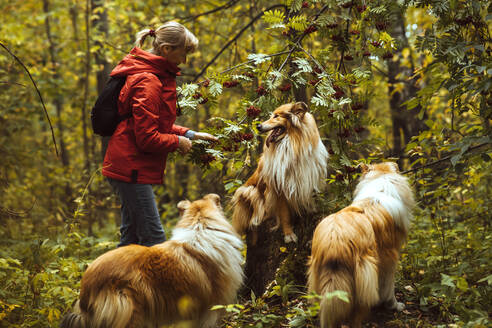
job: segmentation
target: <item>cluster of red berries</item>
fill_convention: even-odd
[[[279,90],[285,92],[289,91],[291,89],[292,85],[290,83],[286,83],[288,84],[285,84],[281,86],[278,87]]]
[[[355,35],[360,35],[360,31],[358,30],[352,30],[351,29],[350,34]]]
[[[247,141],[252,140],[254,136],[252,133],[245,133],[243,134],[242,135],[242,140]]]
[[[212,155],[207,153],[206,154],[202,154],[200,157],[200,161],[204,164],[208,164],[214,161],[215,161],[216,158]]]
[[[250,106],[246,109],[247,115],[247,116],[251,118],[255,118],[259,116],[261,112],[261,109],[254,106]]]
[[[321,74],[322,72],[321,68],[317,66],[316,65],[313,69],[314,73]]]
[[[210,80],[206,79],[208,80],[203,81],[202,83],[203,87],[208,87],[210,83]]]
[[[371,41],[371,43],[374,47],[379,48],[383,45],[382,44],[380,41]]]
[[[304,33],[306,34],[310,34],[315,32],[319,29],[314,25],[311,25],[305,29]]]
[[[344,91],[339,86],[335,85],[334,84],[333,88],[335,91],[335,93],[331,96],[334,98],[338,100],[339,99],[345,95]]]
[[[367,8],[367,6],[365,5],[358,5],[357,8],[358,12],[360,13],[364,12]]]
[[[344,56],[344,59],[347,61],[352,61],[354,59],[353,56],[352,56],[349,54],[348,54]]]
[[[320,79],[312,79],[314,80],[310,80],[309,83],[310,84],[313,86],[314,86],[320,82],[322,80]]]
[[[240,143],[243,141],[248,141],[253,139],[254,135],[251,133],[234,133],[231,138],[234,142],[239,143]]]
[[[382,57],[384,59],[390,59],[394,56],[393,55],[391,52],[387,52],[383,54]]]
[[[302,4],[302,8],[308,8],[309,7],[309,3],[306,1],[305,0]]]
[[[266,95],[268,93],[266,89],[262,86],[259,86],[256,90],[257,95],[260,96]]]
[[[363,57],[366,57],[371,56],[371,53],[368,51],[364,51],[362,54]]]
[[[208,102],[208,98],[207,97],[203,97],[203,95],[199,92],[195,93],[192,97],[195,99],[199,99],[201,98],[201,100],[199,102],[199,104],[204,104]]]
[[[363,109],[363,104],[361,103],[353,103],[351,106],[351,107],[353,111],[357,111]]]
[[[234,80],[232,81],[227,81],[223,82],[223,87],[227,88],[231,88],[236,86],[239,85],[239,81]]]

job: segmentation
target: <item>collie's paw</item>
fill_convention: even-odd
[[[298,238],[297,237],[295,234],[296,233],[289,233],[291,234],[286,234],[284,237],[284,239],[285,243],[289,243],[292,242],[297,243]]]
[[[403,311],[405,308],[405,304],[401,302],[396,302],[394,309],[399,312]]]

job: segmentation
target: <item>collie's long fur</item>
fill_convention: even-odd
[[[263,132],[269,132],[264,144],[263,151],[256,170],[243,186],[237,189],[232,200],[234,208],[232,223],[235,229],[241,234],[245,233],[248,229],[260,225],[266,218],[277,217],[277,228],[280,224],[283,230],[285,242],[297,241],[297,237],[293,231],[290,220],[291,215],[312,208],[313,192],[321,189],[325,179],[328,154],[320,138],[317,126],[314,118],[308,111],[306,103],[299,102],[292,104],[286,104],[275,109],[270,119],[258,125],[258,131]]]
[[[158,327],[162,325],[185,320],[190,322],[191,327],[215,327],[220,312],[210,310],[211,306],[218,304],[228,304],[233,302],[243,279],[241,250],[244,245],[222,213],[219,195],[209,194],[202,199],[193,202],[183,201],[178,204],[182,216],[173,232],[173,237],[169,241],[150,247],[131,245],[115,249],[100,256],[90,265],[84,274],[81,283],[80,300],[76,302],[72,313],[67,314],[60,327],[123,328]]]
[[[335,297],[331,299],[325,298],[321,299],[320,319],[322,327],[336,327],[345,322],[351,323],[351,327],[360,327],[365,316],[373,306],[382,305],[390,309],[402,310],[405,305],[397,302],[394,293],[394,277],[401,247],[405,241],[409,227],[414,201],[413,193],[406,178],[399,174],[398,168],[395,163],[386,162],[362,167],[363,174],[355,190],[353,204],[323,219],[315,229],[312,245],[312,251],[308,273],[308,289],[321,295],[338,290],[345,291],[350,299],[350,304]]]

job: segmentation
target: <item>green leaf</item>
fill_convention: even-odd
[[[452,277],[445,274],[441,273],[441,284],[447,286],[448,286],[454,289],[456,287],[454,283],[455,278]]]
[[[492,275],[489,275],[477,281],[480,283],[480,282],[484,282],[486,281],[488,285],[492,285]]]

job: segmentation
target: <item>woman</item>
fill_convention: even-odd
[[[197,49],[198,41],[194,35],[179,23],[169,21],[155,30],[146,29],[137,34],[136,47],[112,70],[111,77],[127,77],[119,96],[118,107],[119,114],[123,116],[131,112],[132,116],[120,123],[109,141],[104,160],[102,174],[107,177],[121,199],[121,239],[118,247],[130,244],[149,246],[165,241],[165,237],[151,184],[162,184],[167,154],[176,150],[184,154],[190,150],[192,145],[190,139],[217,140],[214,136],[207,133],[196,132],[174,124],[176,117],[176,76],[180,74],[178,65],[185,63],[187,55]],[[149,35],[152,39],[152,48],[147,51],[141,49],[143,42]]]

